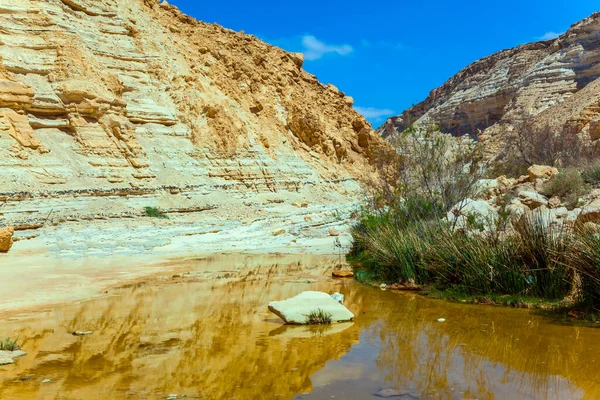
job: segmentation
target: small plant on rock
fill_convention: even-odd
[[[17,342],[17,339],[13,340],[10,338],[6,338],[4,339],[0,339],[0,350],[3,351],[13,351],[20,350],[20,347]]]
[[[332,316],[331,314],[320,309],[316,309],[318,310],[311,311],[307,317],[307,324],[312,325],[328,325],[332,323]]]
[[[145,207],[144,210],[145,216],[155,218],[164,219],[168,219],[168,216],[159,209],[156,207]]]

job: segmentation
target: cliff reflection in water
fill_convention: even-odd
[[[557,325],[544,318],[526,311],[450,304],[322,278],[313,284],[289,283],[281,270],[293,275],[308,276],[298,264],[277,265],[278,278],[254,276],[243,281],[213,280],[206,282],[153,285],[117,290],[114,296],[93,300],[83,304],[63,307],[34,318],[2,322],[1,334],[18,335],[28,355],[12,366],[0,367],[0,398],[20,399],[39,398],[59,398],[74,399],[164,398],[170,394],[197,396],[208,399],[327,398],[368,398],[381,389],[390,389],[420,398],[536,398],[543,399],[600,398],[596,357],[600,349],[600,330]],[[293,296],[302,290],[316,290],[345,293],[346,304],[357,316],[355,323],[329,330],[312,331],[305,328],[281,328],[279,321],[265,308],[269,301]],[[310,270],[310,275],[326,275],[327,264]],[[75,330],[91,330],[94,335],[77,337],[68,333]],[[443,324],[435,321],[441,317],[447,318]]]

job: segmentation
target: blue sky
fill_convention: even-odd
[[[431,90],[439,86],[461,69],[476,60],[497,51],[525,43],[552,37],[567,30],[570,25],[600,10],[598,0],[569,0],[441,1],[343,0],[266,1],[259,2],[235,0],[209,2],[193,0],[168,0],[184,12],[206,22],[216,22],[228,28],[252,34],[270,43],[292,51],[303,52],[306,56],[305,69],[314,74],[324,83],[331,83],[355,99],[355,106],[377,127],[387,116],[398,114],[408,107],[425,99]]]

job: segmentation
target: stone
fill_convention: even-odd
[[[578,225],[582,225],[587,222],[600,223],[600,207],[596,206],[588,206],[581,209],[580,210],[577,216],[576,222]]]
[[[533,165],[528,169],[528,173],[530,181],[534,183],[537,179],[541,179],[547,181],[559,173],[558,169],[554,167],[539,165]]]
[[[25,351],[21,350],[17,350],[13,351],[0,351],[0,365],[6,365],[13,364],[15,363],[14,359],[17,358],[25,356],[27,354]]]
[[[309,314],[314,311],[321,310],[332,315],[333,323],[350,321],[354,319],[354,314],[328,294],[323,292],[307,291],[287,300],[270,302],[268,306],[269,310],[281,318],[286,324],[301,325],[307,324],[307,319]]]
[[[541,206],[548,206],[548,199],[544,196],[540,194],[535,191],[521,191],[519,194],[519,199],[521,203],[527,206],[532,210],[533,210]]]
[[[553,209],[558,208],[560,207],[562,203],[559,197],[555,196],[549,199],[547,204],[548,208]]]
[[[457,229],[464,229],[468,228],[468,217],[472,216],[477,224],[480,224],[486,231],[494,228],[496,222],[499,216],[497,210],[485,200],[474,200],[470,198],[466,198],[463,202],[456,205],[451,211],[447,213],[447,218],[450,224]]]
[[[344,295],[339,293],[340,292],[336,292],[331,295],[332,298],[341,304],[343,304],[345,299]]]
[[[86,336],[91,335],[94,333],[91,331],[74,331],[73,330],[72,335],[77,336]]]
[[[345,270],[335,270],[332,272],[332,276],[336,278],[350,278],[354,276],[354,272],[353,271]]]
[[[8,365],[13,364],[15,363],[14,359],[7,357],[0,357],[0,365]]]
[[[336,229],[332,227],[328,230],[329,236],[336,237],[340,235],[339,231]]]
[[[14,227],[4,227],[4,228],[0,228],[0,252],[8,252],[11,248],[13,244]]]
[[[282,235],[286,233],[286,229],[282,228],[278,229],[272,232],[273,237],[274,236],[278,236]]]

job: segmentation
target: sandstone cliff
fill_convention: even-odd
[[[600,13],[596,13],[572,26],[566,33],[554,40],[533,43],[502,51],[471,64],[449,80],[442,86],[432,91],[426,100],[396,117],[391,118],[377,131],[385,137],[395,132],[402,131],[410,124],[435,123],[445,132],[456,135],[471,134],[481,134],[482,140],[490,140],[510,129],[514,120],[526,116],[532,116],[559,131],[584,135],[596,141],[600,134]]]
[[[352,109],[353,100],[331,85],[324,85],[302,69],[303,56],[269,46],[255,37],[198,21],[157,0],[0,0],[0,205],[0,226],[16,226],[16,240],[39,235],[24,230],[44,227],[48,247],[59,244],[69,252],[101,247],[98,242],[106,241],[105,249],[145,236],[154,238],[142,246],[164,246],[170,242],[164,237],[206,234],[248,222],[262,221],[270,233],[273,214],[285,225],[294,226],[288,219],[295,217],[297,231],[328,224],[327,216],[336,203],[346,206],[356,200],[361,190],[360,181],[366,182],[373,176],[372,157],[382,142],[363,117]],[[109,232],[102,239],[102,231],[123,225],[122,217],[139,217],[144,206],[158,206],[177,215],[176,221],[164,221],[166,231],[149,233],[130,221],[126,229]],[[309,211],[289,205],[295,200],[311,204]],[[316,214],[318,222],[311,224],[307,214]],[[94,221],[95,229],[85,227],[85,221]],[[152,228],[157,222],[145,223]]]

